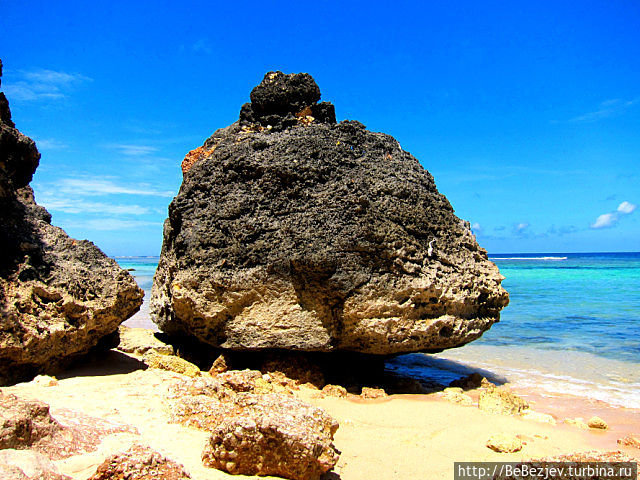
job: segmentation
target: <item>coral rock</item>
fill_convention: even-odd
[[[135,445],[125,452],[116,454],[109,457],[98,467],[96,473],[89,478],[89,480],[154,480],[158,479],[167,480],[184,480],[192,478],[185,470],[183,466],[165,457],[161,453],[139,445]]]
[[[583,418],[568,418],[564,420],[564,423],[568,424],[580,429],[588,429],[589,427]]]
[[[144,356],[144,363],[150,368],[155,368],[169,371],[192,377],[199,376],[201,373],[197,366],[190,362],[174,355],[167,355],[158,353],[150,349]]]
[[[337,461],[339,455],[332,443],[333,436],[338,427],[338,423],[321,409],[311,406],[292,396],[273,392],[274,386],[265,381],[260,372],[250,370],[225,372],[211,377],[206,376],[186,380],[172,387],[170,394],[170,410],[174,421],[210,432],[211,436],[202,454],[204,465],[236,474],[255,475],[273,475],[296,479],[314,479],[331,469]]]
[[[528,407],[527,402],[504,387],[491,387],[480,394],[478,404],[479,409],[494,413],[512,415],[519,414]]]
[[[635,448],[640,449],[640,435],[632,434],[630,434],[624,437],[625,438],[618,439],[617,443],[621,445]]]
[[[458,387],[450,387],[443,390],[443,398],[453,403],[457,403],[463,405],[469,406],[473,404],[472,398],[468,395],[464,394],[462,388]]]
[[[596,416],[592,416],[588,421],[587,424],[589,428],[594,429],[599,429],[603,430],[608,429],[608,424],[602,419]]]
[[[0,393],[0,449],[31,449],[44,454],[53,460],[67,458],[78,453],[90,452],[96,450],[104,437],[113,433],[127,432],[136,433],[135,429],[126,425],[116,424],[100,419],[90,417],[66,410],[58,412],[58,419],[54,419],[50,414],[48,405],[39,401],[25,401],[13,395]]]
[[[242,108],[240,122],[215,132],[203,145],[170,206],[159,265],[154,280],[150,309],[153,318],[163,332],[196,337],[200,342],[234,350],[278,349],[325,352],[338,350],[380,354],[433,351],[460,346],[478,338],[499,319],[500,310],[508,304],[508,295],[500,284],[503,278],[477,242],[467,222],[458,219],[446,198],[438,192],[432,176],[389,135],[367,131],[363,125],[352,120],[334,124],[327,104],[317,104],[319,90],[309,75],[268,74],[251,95],[252,102]]]
[[[210,374],[222,373],[228,371],[230,362],[228,356],[221,354],[216,359],[213,363],[209,371]]]
[[[532,410],[527,408],[520,413],[523,419],[534,421],[542,423],[547,423],[552,425],[556,425],[557,423],[556,419],[552,415],[538,412]]]
[[[232,415],[222,415],[219,423],[210,430],[212,434],[202,454],[203,463],[207,466],[223,470],[233,474],[254,475],[271,475],[298,480],[312,480],[332,469],[338,459],[338,453],[332,443],[334,433],[339,425],[321,409],[308,405],[293,397],[277,394],[256,395],[242,392],[234,400],[236,408]]]
[[[342,398],[346,397],[348,392],[344,387],[338,385],[326,384],[322,389],[323,394],[328,396]]]
[[[363,387],[361,393],[362,398],[370,399],[383,398],[388,397],[384,389],[380,388]]]
[[[486,446],[492,450],[501,453],[510,453],[517,452],[521,450],[523,446],[522,442],[517,436],[508,434],[495,434],[490,437],[487,441]]]

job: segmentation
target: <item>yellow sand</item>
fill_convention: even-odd
[[[461,406],[442,399],[440,395],[398,395],[376,400],[361,400],[357,397],[341,398],[320,398],[318,391],[304,388],[298,394],[303,398],[327,411],[341,423],[334,442],[341,455],[335,470],[341,480],[370,479],[452,479],[454,461],[516,461],[536,457],[596,449],[616,450],[615,438],[605,432],[584,431],[565,425],[551,425],[483,412],[475,406]],[[182,376],[161,370],[134,370],[141,365],[132,357],[112,351],[104,361],[73,372],[69,378],[59,380],[59,385],[47,387],[28,382],[2,390],[27,398],[37,398],[50,404],[54,418],[58,409],[68,409],[136,427],[140,435],[119,434],[108,437],[97,452],[56,462],[61,472],[79,480],[88,478],[107,455],[125,449],[134,440],[148,445],[185,466],[194,479],[239,478],[201,466],[200,455],[207,437],[205,432],[168,423],[165,395],[167,387]],[[485,446],[487,439],[495,433],[519,434],[526,444],[521,452],[509,454],[496,453]]]

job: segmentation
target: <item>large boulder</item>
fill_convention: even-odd
[[[16,130],[4,95],[0,95],[0,233],[0,353],[0,385],[32,376],[40,372],[56,370],[78,355],[84,354],[97,345],[106,337],[117,335],[118,325],[138,311],[144,294],[131,276],[89,241],[72,239],[61,229],[51,225],[51,215],[42,207],[37,205],[29,184],[39,163],[40,155],[33,141]]]
[[[252,102],[243,106],[239,121],[214,133],[202,146],[188,154],[183,165],[184,178],[179,192],[170,205],[160,262],[152,288],[151,313],[160,329],[170,334],[191,336],[211,345],[238,350],[276,348],[309,351],[344,350],[380,354],[422,351],[437,351],[471,342],[499,320],[500,310],[508,304],[508,294],[500,285],[503,278],[477,242],[467,223],[457,218],[448,200],[438,192],[432,176],[391,136],[367,131],[362,124],[350,120],[336,124],[333,105],[317,102],[321,94],[310,75],[272,72],[251,93]]]

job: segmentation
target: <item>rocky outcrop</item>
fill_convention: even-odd
[[[242,106],[239,122],[218,131],[185,159],[183,184],[168,210],[161,258],[152,289],[151,310],[155,322],[166,333],[194,337],[205,343],[239,351],[272,348],[309,351],[343,350],[379,354],[440,350],[461,345],[476,339],[499,319],[500,311],[508,302],[508,295],[500,284],[503,278],[474,237],[467,223],[456,217],[449,202],[437,189],[431,175],[389,135],[367,131],[359,122],[347,121],[336,124],[333,106],[319,102],[320,90],[308,74],[288,75],[270,72],[251,93],[251,103]]]
[[[5,97],[0,97],[0,237],[0,367],[0,385],[30,377],[40,372],[55,371],[75,357],[86,353],[104,339],[115,334],[120,324],[138,310],[142,302],[143,292],[136,284],[132,277],[89,241],[70,239],[63,230],[51,225],[51,216],[44,208],[36,204],[29,183],[39,163],[40,155],[33,141],[15,129]]]

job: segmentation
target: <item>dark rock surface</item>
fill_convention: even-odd
[[[318,102],[319,90],[307,74],[289,75],[268,73],[262,83],[251,92],[252,103],[242,107],[240,121],[218,131],[185,159],[183,184],[169,208],[169,217],[165,223],[163,248],[152,291],[151,313],[162,331],[189,336],[209,344],[237,350],[276,348],[312,351],[346,350],[378,354],[441,350],[473,341],[499,319],[500,310],[508,304],[508,295],[500,284],[503,278],[472,235],[467,222],[458,219],[446,198],[438,192],[432,177],[392,136],[368,131],[360,122],[346,121],[336,124],[330,117],[314,118],[313,109],[334,110]]]
[[[0,99],[0,221],[2,225],[0,232],[0,361],[0,385],[32,376],[38,373],[55,371],[74,357],[86,353],[104,339],[116,333],[119,325],[138,310],[142,302],[143,292],[136,284],[132,277],[89,241],[70,239],[63,230],[51,225],[51,217],[45,209],[35,203],[33,192],[28,185],[39,163],[40,155],[33,141],[14,128],[6,100],[3,95]]]

